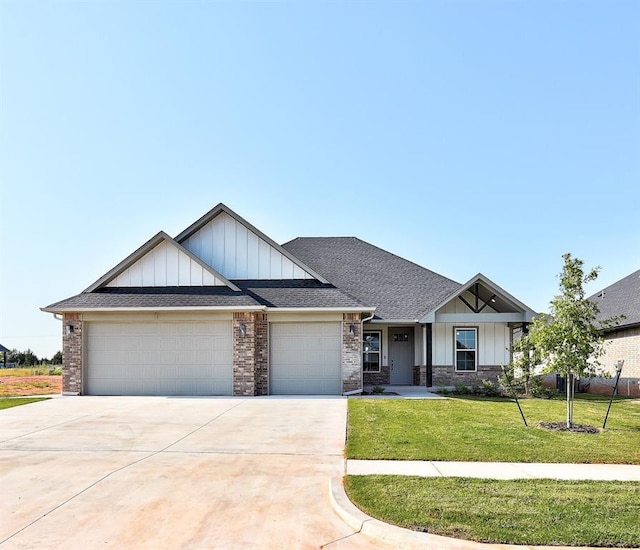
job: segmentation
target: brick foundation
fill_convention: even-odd
[[[386,366],[380,366],[380,372],[367,372],[363,373],[363,381],[364,385],[390,385],[390,368],[387,364]]]
[[[356,313],[343,313],[342,332],[343,347],[342,354],[342,392],[347,392],[361,389],[362,385],[361,371],[362,359],[362,327],[360,319],[360,314]]]
[[[62,393],[68,393],[81,394],[83,389],[82,368],[82,333],[83,325],[80,314],[68,313],[63,315],[62,332],[63,348],[62,385]]]
[[[461,372],[456,372],[454,366],[450,365],[446,366],[440,365],[433,365],[433,386],[452,386],[457,384],[461,384],[468,386],[480,385],[483,380],[488,380],[496,384],[499,375],[501,374],[501,366],[478,366],[477,371]],[[426,369],[425,371],[425,384],[426,382]]]

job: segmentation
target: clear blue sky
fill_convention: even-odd
[[[0,45],[1,309],[0,344],[49,356],[61,348],[60,323],[38,308],[80,292],[161,229],[173,236],[221,201],[280,243],[298,236],[355,235],[462,283],[480,271],[537,311],[546,311],[556,289],[564,251],[583,259],[587,267],[603,266],[599,280],[587,290],[594,292],[640,268],[640,1],[584,1],[248,2],[159,1],[47,2],[0,1]]]

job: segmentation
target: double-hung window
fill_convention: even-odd
[[[380,372],[381,358],[381,331],[364,331],[363,336],[362,350],[363,352],[363,372]]]
[[[475,371],[477,367],[477,328],[455,328],[455,371]]]

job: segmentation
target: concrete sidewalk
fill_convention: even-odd
[[[429,477],[463,477],[501,479],[539,479],[586,480],[632,481],[640,481],[640,465],[606,464],[507,463],[475,462],[421,461],[382,460],[346,460],[346,475],[399,475]]]

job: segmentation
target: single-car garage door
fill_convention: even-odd
[[[314,323],[270,323],[270,393],[276,395],[314,394],[337,395],[341,394],[341,347],[342,338],[340,322],[318,322]]]
[[[186,322],[110,323],[90,322],[86,324],[88,354],[85,360],[86,370],[86,393],[94,395],[232,395],[232,342],[231,321],[213,321],[208,322]]]

